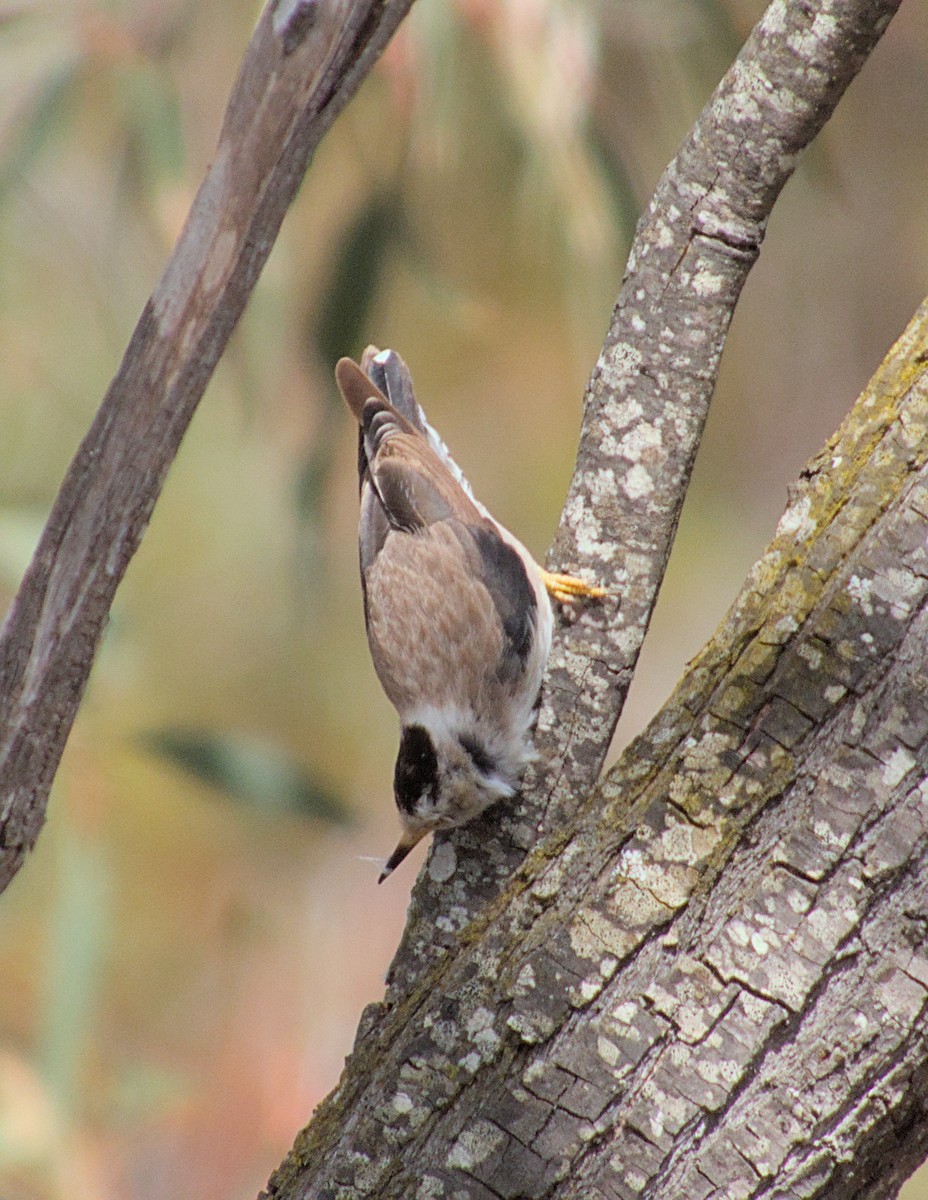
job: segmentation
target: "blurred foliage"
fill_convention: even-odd
[[[220,734],[210,731],[175,727],[155,730],[142,735],[141,744],[166,761],[219,792],[254,809],[274,813],[289,812],[335,824],[349,824],[349,814],[343,801],[278,748],[244,735]]]
[[[411,867],[377,890],[375,863],[396,841],[390,786],[396,722],[368,663],[357,578],[355,436],[331,386],[331,362],[371,341],[402,350],[427,409],[485,502],[540,555],[552,534],[573,463],[582,391],[614,302],[633,225],[660,174],[763,6],[756,0],[420,0],[374,75],[325,141],[191,429],[119,597],[34,855],[0,902],[0,1195],[5,1200],[201,1200],[253,1196],[338,1073],[363,1004],[376,997],[401,925]],[[0,7],[0,603],[10,601],[57,488],[166,259],[215,146],[225,100],[257,14],[253,0],[23,0]],[[668,576],[622,727],[626,738],[651,715],[718,618],[779,518],[788,482],[834,427],[919,301],[928,271],[928,198],[921,182],[928,95],[928,8],[910,0],[782,197],[734,322],[716,400]],[[299,818],[306,805],[322,805],[321,820]]]
[[[377,297],[379,284],[389,252],[400,240],[402,225],[401,195],[397,191],[383,192],[374,190],[367,198],[341,240],[334,258],[332,273],[323,294],[322,304],[312,335],[313,348],[322,364],[333,370],[338,359],[346,353],[359,358],[365,344],[365,334],[370,326],[370,317]]]
[[[297,498],[301,516],[314,528],[323,518],[323,507],[333,464],[330,448],[335,422],[341,419],[342,402],[333,381],[335,364],[345,353],[359,359],[368,341],[366,336],[377,299],[380,282],[391,252],[400,248],[406,231],[400,189],[394,186],[389,190],[372,189],[339,241],[333,256],[330,279],[323,281],[321,308],[312,318],[306,346],[310,362],[329,368],[330,384],[319,394],[320,427],[313,447],[307,455],[297,482]],[[311,555],[316,543],[311,537],[306,547]]]

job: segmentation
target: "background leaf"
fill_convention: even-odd
[[[278,747],[243,734],[227,734],[175,727],[150,731],[140,739],[142,745],[171,765],[186,772],[198,781],[253,809],[266,812],[291,813],[339,825],[347,825],[351,821],[350,811],[342,799]]]

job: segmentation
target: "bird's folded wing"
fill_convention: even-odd
[[[402,358],[393,350],[380,351],[376,346],[368,346],[363,353],[360,365],[365,374],[373,381],[392,406],[421,432],[425,433],[421,409],[416,399],[409,370]]]
[[[463,550],[472,572],[486,587],[503,630],[507,651],[502,660],[508,669],[520,670],[531,650],[537,619],[537,601],[521,557],[477,506],[430,445],[418,428],[393,406],[363,370],[350,359],[342,359],[335,372],[340,390],[359,423],[363,452],[361,542],[362,569],[367,569],[374,561],[391,530],[406,534],[421,534],[440,523],[450,530]]]
[[[502,630],[506,650],[501,661],[501,671],[519,674],[530,652],[536,628],[537,602],[525,565],[517,551],[501,537],[493,523],[479,513],[453,480],[442,474],[437,479],[431,469],[431,451],[419,440],[398,436],[382,446],[370,465],[371,500],[387,518],[390,528],[383,528],[379,543],[362,549],[362,560],[368,555],[372,562],[391,529],[399,534],[429,537],[446,547],[449,532],[463,553],[469,576],[485,584]],[[371,531],[375,528],[375,511],[371,511]]]
[[[452,520],[447,523],[463,547],[477,576],[487,589],[502,628],[506,649],[502,663],[509,670],[520,672],[530,652],[535,633],[537,616],[537,601],[524,564],[516,550],[501,538],[497,530],[488,521],[475,525]]]
[[[369,477],[392,528],[409,532],[420,531],[437,521],[453,516],[468,523],[482,524],[486,520],[416,426],[393,407],[384,395],[358,365],[349,359],[341,359],[336,368],[337,382],[348,406],[359,423],[365,463],[361,472],[362,485]]]

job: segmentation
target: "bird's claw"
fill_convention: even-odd
[[[548,592],[554,599],[563,604],[569,604],[582,599],[601,599],[607,595],[607,590],[599,586],[590,584],[576,577],[559,573],[552,573],[542,569],[541,573],[543,581]]]

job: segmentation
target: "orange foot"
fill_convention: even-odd
[[[580,599],[601,599],[607,595],[606,589],[598,586],[589,584],[578,578],[566,574],[552,573],[542,569],[541,573],[543,581],[547,590],[554,599],[565,604],[574,602]]]

